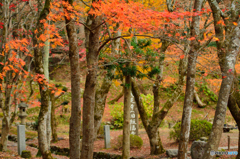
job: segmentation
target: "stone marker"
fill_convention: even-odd
[[[202,159],[204,151],[204,150],[206,143],[205,141],[201,141],[197,140],[199,141],[195,141],[192,143],[191,150],[191,155],[192,159]]]
[[[18,125],[17,127],[17,131],[18,137],[17,135],[18,139],[18,154],[21,155],[23,150],[26,150],[25,134],[25,125]]]
[[[138,131],[139,127],[138,122],[138,111],[134,97],[132,93],[131,94],[131,99],[130,114],[130,134],[137,135],[138,135]]]
[[[25,134],[25,118],[27,117],[26,108],[29,106],[26,103],[22,102],[18,105],[19,110],[19,114],[18,115],[21,120],[21,125],[18,125],[17,127],[17,131],[18,147],[18,154],[21,156],[23,150],[26,150]]]
[[[110,126],[109,125],[105,125],[104,128],[104,135],[105,143],[105,147],[106,149],[111,147],[110,144]]]

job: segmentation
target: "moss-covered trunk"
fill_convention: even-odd
[[[1,138],[0,151],[7,151],[8,136],[10,128],[10,125],[8,123],[10,122],[5,121],[8,119],[4,118],[2,120],[2,129]]]
[[[231,10],[229,11],[230,17],[227,19],[223,18],[222,11],[219,6],[217,0],[208,0],[213,14],[215,31],[216,37],[220,40],[217,43],[217,48],[219,60],[219,64],[221,69],[222,77],[223,77],[220,90],[214,118],[212,130],[207,143],[205,147],[203,158],[210,159],[215,158],[215,156],[211,156],[210,153],[211,150],[217,151],[220,142],[221,136],[226,114],[227,106],[229,99],[230,92],[232,84],[234,77],[234,73],[236,60],[238,56],[240,45],[240,24],[239,17],[237,14],[236,1],[231,1]],[[224,20],[225,25],[218,23],[222,20]],[[233,20],[234,21],[238,22],[236,26],[232,24]]]
[[[188,57],[187,79],[186,83],[186,87],[184,103],[183,109],[182,120],[181,128],[180,141],[178,151],[178,158],[181,159],[186,159],[187,157],[187,151],[190,133],[191,115],[192,111],[192,107],[194,95],[195,78],[196,70],[196,62],[198,54],[198,49],[200,48],[200,44],[197,39],[191,41],[190,46],[190,51]],[[194,16],[192,17],[191,30],[191,37],[198,37],[200,32],[199,28],[200,26],[200,16],[198,15],[199,16]],[[192,10],[196,13],[201,11],[203,0],[195,0],[194,6],[194,10]]]
[[[125,76],[124,97],[124,115],[123,132],[123,143],[122,158],[125,159],[129,159],[130,157],[130,115],[131,97],[131,76],[127,75],[129,76]]]
[[[38,38],[42,33],[43,28],[43,24],[40,22],[44,19],[46,19],[50,9],[50,0],[46,0],[44,6],[44,7],[39,16],[37,23],[36,28],[38,31],[38,33],[33,35],[33,45],[37,47],[34,48],[34,57],[35,71],[37,75],[41,99],[41,106],[38,119],[38,142],[40,151],[42,155],[43,159],[52,159],[51,153],[49,149],[49,146],[47,142],[46,121],[49,108],[49,92],[48,85],[45,78],[44,77],[43,58],[43,48],[39,47],[40,40],[39,42]]]
[[[112,79],[110,77],[106,76],[105,76],[101,87],[100,89],[96,91],[95,99],[94,116],[94,137],[96,140],[98,130],[99,130],[101,123],[105,107],[107,95],[109,91],[112,84]]]
[[[233,81],[232,87],[230,92],[232,92],[229,97],[228,106],[229,109],[232,115],[238,126],[238,129],[239,131],[240,129],[240,101],[239,84],[238,84],[239,82],[237,78],[234,78],[234,83]],[[240,138],[239,139],[238,140],[238,154],[236,159],[240,159]],[[237,77],[237,74],[235,70],[235,77]],[[240,131],[238,132],[240,133],[240,132]],[[240,137],[240,134],[239,135],[239,136]]]
[[[50,96],[51,102],[51,122],[52,138],[52,142],[56,142],[58,141],[57,130],[57,121],[55,111],[56,110],[55,105],[55,97],[53,92]]]

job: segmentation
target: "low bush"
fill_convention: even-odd
[[[117,103],[113,105],[110,105],[110,115],[112,116],[111,123],[111,129],[121,129],[123,126],[123,108],[124,104],[121,102],[119,103]]]
[[[212,124],[209,122],[205,120],[191,120],[190,136],[189,139],[191,141],[197,140],[201,137],[208,137],[210,135],[212,127]],[[173,139],[177,141],[177,143],[180,139],[181,127],[181,122],[177,122],[179,123],[176,123],[172,130],[170,132],[170,139]]]
[[[143,140],[138,136],[136,135],[130,134],[130,148],[135,148],[139,149],[141,148],[143,144]],[[117,139],[117,143],[115,144],[114,149],[121,149],[123,145],[123,135],[119,135]]]

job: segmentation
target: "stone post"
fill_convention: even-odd
[[[130,134],[137,135],[138,135],[139,124],[138,123],[138,111],[135,101],[133,94],[131,92],[131,102],[130,117]]]
[[[104,135],[105,147],[106,149],[111,147],[110,142],[111,138],[110,137],[110,126],[109,125],[105,125],[104,128]]]
[[[18,146],[18,155],[21,155],[23,150],[26,150],[25,134],[25,125],[18,125],[17,128],[17,132]]]

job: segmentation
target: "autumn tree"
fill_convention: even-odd
[[[240,38],[239,40],[240,32],[239,9],[236,1],[232,0],[231,2],[225,1],[224,2],[215,0],[207,0],[210,6],[212,11],[214,22],[215,33],[217,40],[217,50],[222,76],[222,80],[221,87],[219,93],[217,105],[215,114],[213,124],[212,130],[208,141],[205,148],[205,152],[203,158],[209,159],[216,157],[209,154],[211,150],[217,151],[219,144],[221,138],[223,125],[225,120],[226,110],[232,84],[235,77],[234,75],[235,67],[236,60],[238,57],[240,46]],[[226,9],[224,13],[222,9]],[[222,3],[221,8],[219,3]],[[230,11],[226,11],[228,9]]]
[[[41,106],[39,114],[38,123],[38,141],[39,147],[41,154],[44,159],[48,159],[52,158],[51,153],[49,147],[50,147],[48,143],[47,142],[47,123],[46,125],[48,110],[49,112],[49,92],[48,83],[44,76],[43,57],[43,50],[44,52],[43,44],[46,40],[46,38],[44,38],[44,28],[45,30],[43,23],[46,19],[50,11],[50,0],[46,0],[43,8],[41,11],[41,3],[38,4],[39,6],[40,13],[37,19],[37,23],[35,29],[33,37],[34,55],[35,73],[36,71],[37,77],[36,76],[38,82],[41,98]]]
[[[80,87],[80,74],[79,53],[79,49],[77,41],[77,37],[76,28],[74,21],[74,20],[71,15],[73,10],[73,0],[68,0],[66,5],[64,6],[65,8],[65,12],[69,14],[65,14],[65,19],[66,27],[69,43],[69,56],[71,68],[71,102],[72,100],[70,124],[69,132],[70,152],[70,158],[75,159],[80,159],[80,136],[81,116],[81,100],[80,96],[81,92]]]
[[[26,25],[26,21],[30,18],[23,18],[23,15],[27,13],[23,10],[28,3],[22,1],[18,2],[14,1],[9,2],[7,1],[0,1],[0,11],[1,15],[0,18],[2,22],[0,24],[0,35],[1,39],[0,44],[1,49],[0,50],[0,107],[3,113],[2,128],[1,142],[0,147],[1,151],[6,151],[7,149],[8,134],[17,114],[18,110],[18,105],[20,102],[27,101],[27,96],[22,95],[25,91],[25,86],[27,77],[30,71],[28,65],[30,64],[25,62],[26,58],[29,57],[29,40],[28,38],[29,34],[22,25]]]
[[[198,52],[200,48],[200,42],[199,42],[195,39],[191,41],[190,47],[190,51],[188,55],[188,60],[187,79],[185,95],[183,111],[182,120],[181,130],[179,148],[178,158],[183,159],[187,158],[187,147],[189,139],[190,131],[191,116],[193,100],[194,96],[195,76],[196,72],[196,63]],[[199,36],[200,32],[200,16],[196,15],[197,16],[193,16],[191,26],[191,37],[196,38]],[[198,14],[201,10],[203,2],[202,0],[195,0],[193,12]]]

